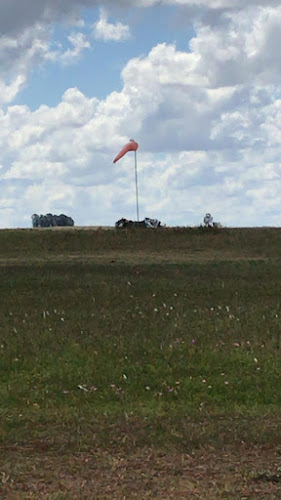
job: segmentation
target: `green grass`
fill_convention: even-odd
[[[44,443],[43,447],[55,453],[87,453],[96,448],[105,452],[123,449],[129,452],[147,447],[182,452],[208,447],[218,449],[233,444],[280,446],[281,364],[281,293],[281,268],[279,258],[281,230],[231,230],[212,232],[180,229],[176,230],[127,232],[103,231],[4,231],[0,233],[0,250],[2,261],[0,269],[0,396],[1,442],[7,457],[11,457],[10,449]],[[197,258],[197,251],[214,256],[210,261]],[[19,471],[11,473],[18,478]],[[7,476],[5,463],[2,468]],[[20,470],[26,470],[21,462]]]
[[[71,412],[83,406],[95,414],[121,414],[125,411],[138,415],[168,412],[181,416],[198,411],[200,407],[213,412],[249,411],[268,406],[278,408],[281,403],[280,378],[281,374],[280,323],[281,308],[279,295],[281,270],[278,262],[266,263],[237,262],[224,264],[150,265],[146,266],[47,264],[2,269],[0,289],[2,308],[0,320],[1,372],[1,399],[7,411],[16,411],[21,408],[21,413],[40,412]]]

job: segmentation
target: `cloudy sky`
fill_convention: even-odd
[[[134,172],[134,154],[129,153],[115,165],[112,160],[130,137],[139,142],[138,161],[140,217],[154,217],[169,225],[195,225],[201,222],[206,212],[211,212],[216,220],[227,226],[281,226],[281,9],[280,0],[145,0],[119,0],[117,8],[115,0],[0,0],[0,227],[30,227],[32,213],[64,213],[73,217],[76,225],[112,225],[121,217],[136,219]]]

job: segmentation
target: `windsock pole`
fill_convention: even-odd
[[[137,152],[135,149],[135,176],[136,194],[136,202],[137,218],[138,223],[139,221],[139,208],[138,191],[138,180],[137,163]]]

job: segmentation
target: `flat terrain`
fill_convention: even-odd
[[[210,230],[175,228],[126,230],[76,229],[1,230],[0,238],[0,499],[205,499],[277,499],[281,498],[281,243],[281,230],[272,228]]]

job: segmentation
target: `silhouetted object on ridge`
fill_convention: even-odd
[[[222,226],[220,222],[215,222],[214,223],[213,218],[210,213],[206,213],[206,214],[203,220],[205,228],[206,227],[217,228],[221,228]]]
[[[155,229],[161,227],[161,222],[157,219],[146,218],[142,221],[134,221],[123,218],[122,218],[115,223],[115,228],[129,228],[136,227],[149,228],[153,228]]]

